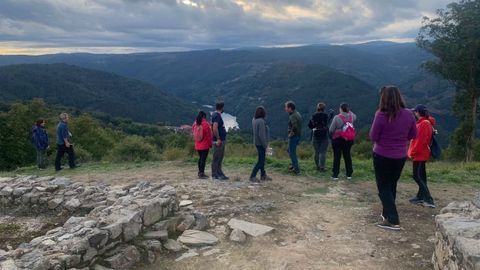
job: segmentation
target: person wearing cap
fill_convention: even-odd
[[[435,125],[435,120],[429,113],[426,106],[419,104],[413,110],[417,120],[416,124],[417,130],[417,137],[411,140],[409,149],[408,150],[408,156],[413,162],[413,177],[419,188],[417,195],[409,200],[412,204],[417,204],[432,208],[436,208],[427,184],[426,163],[429,159],[431,154],[430,151],[430,144],[432,140],[433,132],[433,125]]]

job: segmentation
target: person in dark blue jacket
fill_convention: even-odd
[[[73,149],[73,145],[70,141],[71,135],[68,128],[69,116],[67,113],[60,113],[60,121],[57,127],[57,132],[56,130],[57,138],[56,142],[57,144],[57,152],[55,162],[55,169],[58,173],[58,171],[62,170],[61,164],[61,160],[65,153],[69,154],[68,155],[68,159],[70,168],[73,169],[77,167],[75,163],[75,154]]]
[[[37,155],[37,165],[39,169],[44,169],[46,168],[46,164],[47,150],[49,147],[49,140],[47,131],[45,127],[46,121],[43,119],[38,119],[32,130],[32,142],[36,149]]]

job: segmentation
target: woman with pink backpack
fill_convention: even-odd
[[[195,121],[192,126],[192,131],[193,137],[195,144],[195,150],[199,153],[198,168],[198,177],[201,179],[208,179],[209,177],[205,174],[205,170],[206,162],[208,156],[209,150],[212,146],[212,132],[209,123],[206,118],[206,114],[204,111],[200,111],[197,116]]]
[[[341,103],[339,110],[339,114],[334,117],[330,126],[329,130],[332,140],[332,147],[334,156],[332,174],[332,179],[337,181],[340,169],[340,161],[342,154],[345,162],[346,176],[349,181],[352,177],[353,171],[352,161],[351,154],[351,148],[353,144],[355,137],[355,129],[353,124],[357,117],[353,112],[351,112],[347,103]]]

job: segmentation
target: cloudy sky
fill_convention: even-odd
[[[437,8],[444,8],[451,0],[266,0],[0,0],[0,54],[37,54],[59,52],[108,52],[113,53],[155,51],[169,51],[214,48],[235,48],[249,46],[289,46],[303,44],[336,43],[355,43],[373,40],[412,41],[417,34],[423,16],[433,16]]]

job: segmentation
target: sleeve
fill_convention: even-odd
[[[308,126],[310,129],[314,129],[315,127],[313,117],[313,115],[309,121]]]
[[[332,134],[335,132],[336,128],[336,124],[338,117],[339,116],[334,116],[329,128],[329,133]]]
[[[257,124],[259,137],[261,141],[261,145],[266,148],[268,144],[267,134],[266,125],[264,121],[262,121],[262,123],[258,125]]]
[[[67,126],[63,126],[61,130],[62,139],[65,140],[65,139],[69,139],[69,131]]]
[[[431,134],[432,132],[432,128],[430,124],[425,122],[421,122],[423,123],[420,123],[417,133],[418,147],[420,147],[423,149],[428,148],[430,144]]]
[[[292,130],[295,134],[296,133],[299,131],[300,123],[300,119],[297,117],[293,116],[292,119]]]
[[[212,116],[212,124],[215,123],[217,123],[218,125],[219,121],[218,113],[215,112]]]
[[[410,140],[414,139],[418,137],[416,123],[415,119],[412,114],[412,121],[408,136],[408,140]]]
[[[374,120],[371,127],[369,134],[369,136],[372,142],[375,142],[379,140],[382,132],[383,126],[381,122],[382,122],[380,118],[378,111],[375,115]]]

